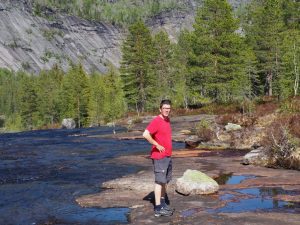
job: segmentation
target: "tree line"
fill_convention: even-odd
[[[57,126],[63,118],[73,118],[76,122],[78,127],[92,125],[96,126],[108,122],[113,122],[118,118],[122,116],[126,110],[120,78],[117,71],[112,67],[108,70],[107,74],[94,73],[89,75],[85,72],[81,64],[76,65],[71,65],[69,71],[65,72],[56,64],[51,70],[43,71],[37,76],[23,72],[24,71],[15,72],[4,69],[0,69],[0,111],[5,117],[5,128],[8,130],[16,130],[49,127]]]
[[[299,1],[293,0],[253,0],[248,4],[234,12],[227,0],[204,0],[198,9],[192,31],[182,30],[176,43],[172,43],[164,30],[152,35],[149,29],[141,19],[128,27],[128,34],[122,46],[122,57],[120,69],[110,67],[107,74],[101,74],[95,73],[88,75],[81,65],[71,65],[67,72],[62,71],[58,65],[47,71],[43,71],[37,76],[31,75],[21,71],[15,72],[4,69],[0,69],[0,113],[5,116],[6,127],[10,128],[19,127],[27,129],[58,123],[64,118],[70,117],[75,119],[79,127],[93,124],[97,125],[103,122],[114,121],[129,111],[134,111],[138,114],[156,109],[161,99],[170,98],[175,108],[187,108],[212,102],[221,103],[228,103],[249,101],[267,95],[282,99],[299,95],[300,32]]]
[[[175,10],[187,10],[187,0],[180,1],[174,0],[83,0],[31,0],[33,7],[33,13],[39,16],[48,17],[47,13],[43,14],[46,8],[51,8],[57,11],[57,10],[81,17],[87,19],[91,20],[112,23],[110,24],[126,27],[130,24],[134,23],[139,19],[145,20],[150,18],[164,11]]]

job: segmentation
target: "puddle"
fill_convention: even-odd
[[[229,185],[238,184],[247,179],[252,179],[257,177],[253,175],[234,175],[231,173],[227,173],[229,174],[222,174],[214,180],[220,185],[228,184]]]
[[[270,199],[252,198],[254,199],[242,199],[237,202],[231,202],[227,203],[224,207],[218,209],[208,210],[209,213],[237,213],[253,211],[262,210],[273,210],[285,207],[285,206],[289,206],[288,202],[281,201],[277,201]]]
[[[300,203],[289,202],[275,199],[273,198],[280,194],[291,195],[299,194],[297,191],[288,191],[281,188],[249,188],[245,189],[241,189],[233,190],[238,193],[245,195],[244,197],[239,195],[239,197],[233,194],[227,194],[220,196],[220,199],[224,201],[229,201],[224,207],[207,211],[210,213],[236,213],[261,210],[268,211],[275,211],[279,209],[282,211],[287,210],[290,212],[295,212],[300,209]]]
[[[237,213],[253,211],[275,211],[280,209],[280,211],[296,212],[300,212],[300,203],[286,201],[275,199],[276,195],[288,195],[293,196],[299,194],[299,191],[287,190],[280,187],[261,187],[257,188],[250,188],[230,190],[230,193],[226,193],[218,198],[222,201],[226,201],[226,205],[220,208],[207,210],[207,212],[212,213]],[[252,179],[257,176],[251,175],[234,175],[231,173],[229,174],[221,174],[216,180],[220,184],[233,185],[238,184],[248,179]]]

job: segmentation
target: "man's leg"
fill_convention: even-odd
[[[154,191],[155,197],[155,204],[156,206],[160,206],[161,205],[161,201],[159,200],[161,200],[162,192],[162,185],[157,183],[155,183],[155,187]]]
[[[163,208],[169,211],[175,212],[174,211],[174,209],[169,207],[167,203],[166,204],[167,190],[167,184],[171,181],[172,177],[172,162],[171,157],[168,165],[168,167],[166,177],[166,179],[167,183],[162,186],[161,197],[160,203]]]
[[[162,194],[162,190],[165,189],[165,184],[161,184],[157,183],[155,185],[155,191],[154,189],[155,195],[155,207],[154,209],[155,213],[155,217],[166,216],[172,216],[173,212],[165,208],[163,204],[164,202],[161,201]]]
[[[154,189],[155,199],[155,209],[154,207],[155,215],[156,217],[163,216],[170,216],[174,213],[173,212],[168,210],[164,207],[163,206],[161,199],[165,195],[166,191],[165,189],[165,185],[167,182],[166,176],[168,165],[168,158],[164,158],[160,160],[153,160],[154,165],[155,179],[155,185]]]
[[[167,185],[168,184],[163,184],[162,187],[160,201],[161,205],[165,204],[166,189]]]

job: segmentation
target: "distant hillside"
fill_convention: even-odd
[[[90,72],[94,70],[105,72],[109,62],[118,68],[121,57],[120,47],[126,34],[126,24],[117,20],[119,13],[123,13],[123,18],[131,18],[140,17],[142,12],[150,11],[146,15],[142,17],[153,32],[164,28],[168,33],[171,40],[175,42],[179,33],[183,28],[192,29],[192,25],[196,8],[202,2],[189,0],[181,1],[176,5],[176,1],[170,0],[160,1],[160,6],[156,8],[148,2],[156,2],[156,1],[130,1],[126,0],[112,1],[105,1],[105,17],[94,18],[83,11],[90,8],[80,8],[77,2],[83,2],[78,0],[64,1],[56,1],[56,5],[46,0],[8,0],[0,2],[0,67],[16,70],[22,69],[30,72],[37,73],[42,69],[48,69],[58,62],[64,69],[68,68],[69,62],[81,62],[86,70]],[[130,4],[135,10],[127,12],[133,13],[137,13],[130,16],[123,11],[122,5]],[[230,1],[235,7],[245,1]],[[73,8],[70,8],[65,2],[73,3]],[[111,17],[109,20],[109,4],[115,7],[110,7],[111,13]],[[94,17],[98,9],[94,7]],[[140,12],[136,10],[145,10]]]

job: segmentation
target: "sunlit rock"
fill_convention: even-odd
[[[243,164],[246,165],[252,164],[255,165],[266,166],[268,164],[269,160],[269,158],[265,152],[262,146],[258,148],[253,150],[246,154],[243,159]]]
[[[231,131],[243,129],[242,128],[240,125],[231,123],[228,123],[225,127],[226,131]]]
[[[207,194],[211,194],[217,192],[219,188],[219,186],[217,182],[205,174],[201,172],[196,170],[192,170],[188,169],[184,173],[182,177],[177,179],[176,184],[176,191],[184,195],[188,195]]]
[[[76,123],[75,123],[74,119],[70,118],[65,118],[64,120],[63,118],[62,124],[62,128],[65,129],[74,129],[76,127]]]

